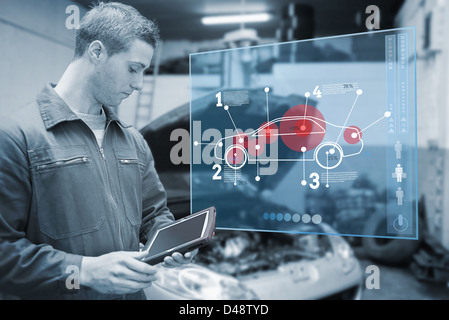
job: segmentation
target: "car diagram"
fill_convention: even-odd
[[[230,168],[234,170],[240,170],[247,162],[270,161],[303,162],[305,167],[305,162],[314,162],[327,171],[337,168],[345,158],[356,156],[362,153],[364,147],[363,132],[381,121],[390,117],[391,113],[386,111],[381,118],[370,124],[363,130],[356,126],[338,125],[325,120],[322,114],[314,107],[307,104],[311,92],[305,92],[306,104],[295,106],[288,110],[284,116],[270,120],[260,125],[259,129],[241,132],[236,127],[235,134],[221,138],[214,144],[214,157],[222,161]],[[291,149],[303,155],[295,158],[263,158],[263,152],[267,144],[271,144],[280,138]],[[335,141],[330,140],[323,142],[323,138],[327,135],[325,129],[330,126],[340,130],[340,134]],[[345,153],[339,140],[342,134],[345,142],[350,145],[357,145],[358,149]],[[356,93],[357,97],[350,112],[354,109],[358,98],[364,92],[359,89]],[[230,114],[229,107],[225,105],[224,108],[235,127],[235,121]],[[254,179],[260,182],[261,176],[258,171]],[[306,157],[305,155],[309,151],[313,152],[311,157]],[[267,96],[270,90],[267,86],[264,90]],[[300,183],[305,186],[307,182],[303,179]],[[233,184],[237,185],[237,173]],[[195,141],[193,145],[198,147],[199,143]],[[329,188],[328,178],[325,186]],[[346,122],[350,119],[348,114]],[[269,108],[267,104],[267,113]],[[269,113],[266,118],[269,119]]]

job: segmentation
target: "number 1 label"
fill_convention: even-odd
[[[217,102],[216,106],[218,107],[222,107],[223,105],[221,99],[222,99],[221,96],[221,92],[219,92],[216,94]]]

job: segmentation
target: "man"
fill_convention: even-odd
[[[0,292],[33,299],[145,299],[144,289],[157,279],[156,268],[141,261],[145,254],[139,251],[139,245],[146,242],[156,229],[175,220],[166,205],[166,194],[155,170],[153,157],[145,141],[138,132],[118,119],[113,109],[135,90],[142,90],[144,70],[149,67],[158,39],[158,30],[154,23],[141,16],[134,8],[118,3],[99,3],[84,16],[76,35],[75,56],[56,86],[48,84],[36,100],[0,124]],[[196,251],[183,255],[175,253],[164,261],[163,265],[170,267],[190,262]]]

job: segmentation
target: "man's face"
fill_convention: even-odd
[[[95,66],[95,74],[92,80],[92,91],[95,98],[101,104],[109,107],[113,107],[117,106],[135,90],[141,90],[143,85],[143,76],[145,69],[149,68],[154,51],[153,47],[149,44],[140,40],[134,40],[130,45],[128,50],[107,57],[102,62]]]

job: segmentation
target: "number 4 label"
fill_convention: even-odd
[[[318,98],[321,98],[322,97],[322,93],[319,89],[319,86],[316,86],[314,90],[313,95],[314,95]]]

